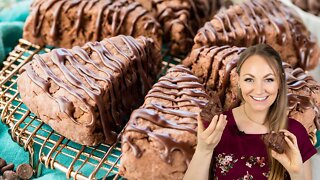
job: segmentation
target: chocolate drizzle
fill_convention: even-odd
[[[135,85],[140,84],[144,87],[141,91],[141,95],[129,95],[138,97],[146,93],[151,86],[151,79],[155,78],[156,72],[150,73],[146,68],[150,62],[147,58],[150,58],[145,45],[131,37],[122,35],[117,37],[106,39],[100,42],[88,43],[82,48],[77,46],[70,50],[64,49],[53,49],[50,53],[43,55],[35,55],[33,61],[27,64],[21,69],[20,73],[26,72],[29,78],[46,92],[48,96],[59,104],[60,112],[65,113],[76,123],[79,123],[74,116],[76,107],[67,96],[63,97],[54,97],[50,91],[50,87],[52,83],[56,84],[65,90],[81,102],[84,108],[80,106],[81,110],[91,115],[91,121],[85,126],[91,126],[96,125],[97,121],[101,121],[103,132],[107,143],[109,144],[114,142],[116,138],[116,134],[115,130],[119,129],[125,124],[119,120],[121,115],[131,108],[133,104],[127,104],[128,101],[119,100],[123,92]],[[44,78],[39,76],[37,72],[32,68],[37,65],[40,70],[44,72]],[[123,42],[127,50],[125,52],[117,46],[119,42]],[[57,67],[62,74],[59,76],[52,69],[53,66]],[[136,78],[128,82],[129,72],[133,73]],[[104,96],[109,96],[110,103],[105,104]],[[96,53],[98,58],[92,59],[93,53]],[[147,40],[141,37],[142,42],[146,43]],[[95,68],[87,68],[89,64]],[[96,108],[97,108],[99,116],[96,115]],[[139,67],[136,73],[135,66]],[[101,80],[105,83],[96,83]],[[127,99],[125,97],[120,99]]]
[[[174,129],[187,132],[196,135],[197,116],[200,111],[200,109],[195,112],[186,110],[185,107],[197,108],[201,107],[202,109],[208,102],[208,96],[203,90],[203,86],[199,83],[197,78],[191,74],[190,70],[187,69],[180,65],[169,69],[167,75],[161,78],[153,87],[149,92],[145,99],[145,103],[141,108],[136,110],[132,113],[122,138],[123,144],[127,143],[133,151],[134,155],[139,158],[143,153],[140,149],[140,147],[136,145],[133,136],[127,135],[128,132],[134,132],[142,134],[161,144],[163,148],[160,153],[160,157],[168,164],[172,164],[172,151],[180,151],[184,158],[184,162],[188,165],[194,152],[194,145],[189,142],[183,142],[171,136],[170,133],[160,132],[155,129],[159,128]],[[141,126],[141,121],[139,120],[147,121],[153,125]],[[176,119],[190,119],[187,124],[185,121],[175,120]]]
[[[61,46],[59,40],[66,31],[63,26],[62,19],[71,12],[76,11],[74,18],[72,18],[66,23],[73,29],[68,31],[75,31],[73,38],[79,38],[79,33],[86,34],[86,39],[80,41],[82,42],[93,41],[98,41],[109,36],[113,37],[119,34],[123,34],[133,36],[138,36],[142,34],[134,31],[137,30],[137,22],[144,22],[143,31],[149,31],[153,33],[158,33],[158,35],[154,34],[158,41],[161,34],[159,25],[149,13],[137,2],[130,2],[127,0],[107,0],[103,1],[95,0],[77,0],[73,1],[65,0],[40,0],[36,3],[33,3],[31,7],[32,11],[30,18],[32,18],[32,35],[46,44],[57,46]],[[50,31],[48,37],[44,36],[46,30],[42,28],[44,23],[49,23]],[[67,46],[63,46],[70,48],[75,45],[80,45],[72,42]],[[88,25],[93,24],[92,30],[88,31]],[[128,23],[132,25],[129,26],[125,25]],[[91,13],[96,11],[96,14]],[[95,20],[95,23],[90,22]]]
[[[286,80],[289,91],[288,96],[288,109],[289,111],[302,109],[306,110],[310,108],[314,110],[315,114],[314,120],[313,120],[318,130],[320,129],[320,102],[316,102],[317,98],[314,96],[318,96],[320,92],[320,85],[313,77],[309,75],[300,68],[297,68],[293,69],[289,64],[285,63],[283,63],[283,67],[285,68],[286,74]],[[303,89],[310,93],[310,95],[303,95],[299,93],[299,90],[303,90]]]
[[[226,46],[216,47],[218,46],[211,46],[213,47],[203,48],[203,47],[193,50],[189,57],[186,58],[183,63],[190,67],[196,67],[201,66],[201,62],[199,60],[205,57],[208,62],[209,60],[208,66],[204,67],[208,69],[204,72],[200,78],[204,80],[201,83],[205,86],[206,90],[209,94],[214,95],[210,98],[217,98],[218,96],[221,105],[224,106],[225,102],[226,94],[227,89],[229,88],[230,78],[231,71],[235,68],[239,59],[240,54],[245,50],[245,48],[241,48]],[[193,72],[196,73],[196,69],[191,68]],[[235,102],[236,103],[240,102],[237,99]]]
[[[309,97],[297,94],[288,93],[288,109],[289,111],[302,109],[305,110],[310,109],[310,108],[314,110],[315,114],[314,122],[318,131],[320,128],[320,115],[319,106]]]
[[[320,89],[320,85],[315,81],[313,77],[307,74],[303,69],[299,68],[292,69],[288,64],[285,64],[284,67],[286,71],[286,81],[289,89],[296,90],[302,89],[302,88],[306,87],[311,88],[315,88]]]
[[[193,38],[198,30],[217,10],[222,5],[210,0],[152,0],[148,1],[138,0],[140,2],[150,11],[154,12],[154,15],[163,28],[165,40],[170,43],[171,53],[185,53],[192,47],[193,43]]]
[[[229,45],[234,45],[240,47],[245,46],[247,47],[252,45],[262,43],[277,44],[273,46],[281,53],[282,57],[285,61],[291,62],[294,67],[298,66],[305,70],[313,69],[317,65],[319,56],[319,49],[316,40],[308,31],[299,18],[299,17],[292,13],[290,9],[279,1],[257,0],[250,0],[238,5],[232,6],[227,10],[222,11],[215,15],[213,19],[205,24],[204,27],[199,30],[195,40],[196,45],[193,47],[196,48],[203,46],[210,46],[214,45],[218,46]],[[282,50],[285,44],[292,44],[293,48],[295,48],[292,55],[283,53],[286,50]],[[270,34],[269,24],[271,24],[276,34],[276,39],[266,37]],[[291,58],[295,58],[295,60],[289,60]]]

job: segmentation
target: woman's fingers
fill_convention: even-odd
[[[285,164],[287,159],[286,156],[286,154],[280,154],[273,150],[271,150],[271,153],[272,157],[279,161],[282,165],[286,166],[286,164]]]
[[[222,116],[219,120],[213,133],[211,134],[210,135],[206,140],[206,142],[212,144],[213,142],[214,144],[216,140],[220,140],[227,123],[225,114],[224,116]]]
[[[210,134],[212,134],[216,127],[216,125],[218,121],[218,115],[215,115],[212,119],[208,127],[204,130],[202,134],[202,138],[206,138],[210,136]]]
[[[204,131],[204,127],[200,114],[200,112],[197,117],[198,126],[197,130],[198,128],[198,134],[200,134]]]
[[[296,148],[297,147],[298,147],[297,139],[295,135],[289,131],[284,129],[283,129],[281,130],[280,131],[280,132],[284,132],[284,135],[289,138]]]
[[[226,115],[222,115],[222,117],[220,114],[219,120],[216,126],[216,131],[214,132],[222,133],[227,123],[226,119]]]
[[[285,141],[286,141],[290,149],[296,149],[296,147],[291,140],[287,137],[285,137]]]

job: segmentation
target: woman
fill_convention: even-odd
[[[278,53],[271,47],[265,44],[261,44],[247,48],[241,55],[237,65],[238,83],[239,96],[241,100],[241,105],[223,114],[214,116],[209,126],[205,129],[200,117],[198,119],[198,141],[195,153],[191,161],[184,178],[185,180],[198,179],[283,179],[311,179],[311,166],[310,157],[316,153],[316,149],[312,145],[308,138],[305,128],[297,121],[287,117],[287,91],[284,71],[281,59]],[[283,154],[267,149],[261,139],[261,135],[272,131],[282,131],[285,135],[285,140],[288,145],[288,149]]]

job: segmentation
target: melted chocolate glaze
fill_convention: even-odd
[[[288,89],[296,91],[306,88],[309,89],[311,93],[316,93],[316,91],[320,90],[320,84],[316,82],[314,78],[306,73],[301,68],[297,68],[293,69],[289,64],[285,63],[283,63],[283,65],[286,71],[286,80],[288,88]],[[303,109],[305,110],[311,108],[315,111],[316,115],[314,119],[315,124],[318,130],[320,129],[320,116],[319,105],[315,103],[312,97],[305,96],[297,94],[288,93],[288,109],[291,110],[298,108],[299,109]]]
[[[318,130],[320,129],[320,113],[319,108],[310,97],[300,95],[296,94],[289,93],[288,96],[288,109],[290,110],[302,108],[300,109],[308,109],[310,108],[314,110],[316,114],[315,119],[314,117],[314,122]]]
[[[205,87],[208,92],[214,91],[219,98],[223,105],[224,104],[226,95],[226,90],[229,85],[230,81],[230,76],[231,72],[236,66],[239,59],[239,55],[245,50],[245,48],[241,48],[226,46],[217,47],[216,45],[211,47],[205,48],[203,47],[193,50],[194,52],[185,60],[190,62],[187,63],[190,68],[193,64],[197,64],[201,56],[205,56],[210,63],[208,69],[207,74],[205,75],[202,83]],[[213,84],[208,84],[209,80],[214,77]],[[213,70],[214,62],[218,68]],[[227,61],[226,58],[230,56],[234,57]]]
[[[195,135],[197,134],[195,129],[197,122],[197,117],[198,113],[181,110],[180,107],[190,106],[194,106],[203,108],[208,102],[208,95],[202,90],[203,86],[199,83],[197,78],[191,74],[190,70],[187,69],[180,65],[179,65],[168,70],[168,74],[173,73],[182,73],[177,76],[172,77],[168,75],[160,78],[159,82],[155,84],[146,97],[146,101],[150,98],[155,98],[161,100],[171,101],[173,105],[164,105],[159,102],[152,101],[152,103],[148,103],[144,105],[139,109],[135,110],[131,115],[129,122],[125,130],[122,141],[129,145],[136,157],[140,157],[143,153],[138,146],[134,143],[134,139],[125,133],[131,131],[143,134],[158,142],[163,146],[164,150],[160,153],[160,157],[167,163],[172,164],[172,152],[178,150],[183,154],[185,163],[188,165],[194,152],[194,147],[188,143],[176,140],[167,133],[161,133],[155,132],[149,127],[141,128],[138,124],[138,120],[141,119],[145,121],[148,121],[153,124],[160,127],[174,129],[181,131],[186,131]],[[166,114],[181,118],[190,118],[194,120],[194,123],[185,124],[180,124],[172,119],[166,119],[164,115]],[[178,102],[190,102],[183,105],[179,105]],[[169,95],[176,97],[174,98],[168,97]],[[171,89],[179,90],[177,91],[171,91]]]
[[[155,16],[161,25],[164,32],[164,37],[166,41],[170,41],[170,45],[177,44],[184,47],[185,46],[188,48],[183,50],[182,49],[178,50],[178,46],[173,49],[176,53],[186,53],[181,51],[190,49],[193,43],[193,38],[200,27],[216,12],[218,8],[223,5],[217,2],[209,0],[186,0],[182,1],[162,0],[150,0],[151,5],[146,2],[142,1],[145,6],[149,6],[149,10],[155,12]],[[179,24],[183,26],[183,30],[180,31],[183,37],[177,36],[179,37],[174,36],[172,29],[175,24]],[[180,5],[177,5],[177,1],[181,3]]]
[[[46,92],[50,98],[54,99],[59,104],[60,112],[66,113],[75,123],[78,123],[74,117],[75,108],[74,104],[65,97],[53,97],[49,91],[51,83],[50,80],[67,91],[74,97],[78,99],[84,106],[83,111],[92,115],[92,120],[87,126],[96,125],[96,121],[100,120],[102,125],[103,132],[107,143],[111,143],[115,141],[116,137],[115,129],[120,129],[119,126],[124,126],[123,122],[120,121],[121,107],[131,108],[133,104],[129,105],[125,102],[126,97],[121,97],[121,93],[139,82],[143,86],[141,94],[146,94],[147,90],[151,88],[151,82],[148,78],[155,78],[154,73],[149,73],[150,69],[147,69],[149,63],[149,55],[144,44],[139,42],[130,36],[120,36],[99,42],[89,42],[82,48],[77,46],[70,50],[61,48],[52,50],[48,55],[35,55],[33,61],[22,67],[20,73],[26,72],[29,78]],[[62,74],[63,79],[54,73],[48,65],[49,61],[54,66],[58,67]],[[45,79],[41,78],[34,70],[33,67],[36,63],[45,74]],[[117,43],[120,39],[127,47],[129,52],[125,53],[118,47]],[[83,64],[89,64],[104,74],[103,76],[93,71]],[[136,78],[136,82],[132,82],[128,80],[128,72],[132,72]],[[106,104],[102,99],[106,94],[111,102]],[[90,58],[93,52],[98,55],[99,60]],[[106,44],[110,45],[116,53],[110,51]],[[120,73],[120,79],[115,78],[114,73]],[[97,84],[97,81],[104,81],[104,86]],[[135,99],[140,95],[129,94]],[[99,114],[99,120],[95,112],[97,107]],[[89,99],[85,96],[80,92],[85,92],[89,97]],[[85,79],[84,83],[80,78]],[[142,41],[147,41],[141,37]],[[48,57],[45,61],[44,56]],[[101,63],[97,63],[100,59]]]
[[[289,89],[296,90],[302,89],[303,87],[314,88],[320,89],[320,84],[317,83],[312,76],[308,75],[303,69],[299,68],[297,68],[293,69],[289,64],[285,63],[283,63],[284,68],[287,70],[286,75],[286,81]]]
[[[289,8],[280,2],[272,1],[248,0],[238,6],[233,6],[227,10],[220,12],[213,17],[220,23],[222,34],[217,32],[217,27],[213,26],[212,21],[205,24],[204,27],[199,30],[197,36],[195,39],[196,47],[205,45],[207,46],[216,45],[221,46],[226,44],[233,45],[240,47],[245,46],[247,47],[255,44],[266,43],[267,38],[266,23],[272,24],[277,35],[276,38],[276,42],[280,47],[289,42],[288,36],[292,36],[293,43],[297,53],[298,62],[298,66],[304,69],[311,69],[316,65],[310,59],[313,52],[318,50],[317,43],[313,36],[307,31],[306,27],[302,24],[300,19],[293,14]],[[244,39],[237,39],[236,34],[237,31],[241,31],[245,33]],[[250,33],[246,30],[248,26],[253,29],[254,33]],[[239,25],[239,28],[235,28],[233,24],[236,20]]]
[[[40,38],[41,35],[43,22],[49,19],[46,14],[50,13],[49,10],[53,10],[52,14],[50,14],[52,21],[50,31],[48,35],[52,40],[59,40],[59,35],[63,29],[60,21],[72,8],[76,9],[74,28],[77,36],[81,32],[85,32],[86,26],[85,19],[88,12],[96,9],[97,14],[93,15],[97,17],[95,23],[93,37],[88,37],[87,41],[98,41],[103,39],[102,31],[111,31],[106,33],[112,37],[120,34],[124,34],[132,36],[136,36],[135,28],[138,21],[148,13],[144,8],[142,11],[135,11],[139,13],[134,15],[135,18],[130,21],[132,24],[127,32],[124,32],[123,27],[131,13],[141,6],[138,2],[129,2],[126,0],[121,0],[117,1],[113,0],[107,0],[103,1],[95,0],[77,0],[73,1],[65,0],[42,0],[32,4],[32,14],[34,17],[33,22],[34,24],[32,34],[36,37]],[[159,24],[150,16],[150,21],[145,20],[144,30],[151,29],[151,32],[156,33],[156,31],[159,27]],[[106,18],[108,20],[107,25],[103,25]]]

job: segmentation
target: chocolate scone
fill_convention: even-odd
[[[262,139],[267,148],[269,148],[281,154],[285,152],[285,151],[288,147],[287,143],[284,138],[285,138],[285,136],[283,132],[276,132],[278,133],[272,132],[274,133],[268,133],[261,136]]]
[[[211,21],[206,23],[198,32],[198,33],[194,39],[195,44],[194,49],[203,46],[219,46],[228,45],[242,47],[249,47],[249,46],[261,43],[266,43],[270,45],[279,52],[283,60],[294,67],[300,67],[305,70],[309,70],[315,68],[319,61],[320,51],[315,37],[310,33],[297,15],[288,7],[279,1],[273,0],[248,0],[240,4],[232,6],[224,11],[220,11]]]
[[[122,156],[120,162],[120,174],[127,179],[182,179],[194,152],[197,139],[196,135],[197,123],[197,117],[201,110],[205,107],[208,102],[208,96],[205,92],[203,86],[198,82],[198,78],[193,75],[189,70],[179,65],[168,70],[167,74],[156,83],[146,96],[144,104],[138,109],[133,112],[122,136]]]
[[[246,49],[242,48],[226,46],[216,47],[218,46],[213,46],[209,48],[203,47],[197,49],[193,49],[189,56],[182,63],[187,67],[191,68],[191,70],[200,80],[200,81],[204,86],[207,92],[210,96],[216,107],[215,109],[216,113],[221,113],[237,106],[240,104],[240,100],[237,95],[237,77],[236,66],[241,53]]]
[[[40,45],[50,45],[58,47],[71,48],[77,45],[81,46],[90,41],[99,41],[104,38],[111,37],[122,34],[137,37],[140,35],[153,38],[156,43],[161,47],[162,35],[162,31],[158,23],[150,13],[137,2],[133,2],[130,0],[76,0],[72,1],[68,0],[34,0],[31,6],[31,12],[25,23],[23,37],[24,38],[33,43]]]
[[[169,43],[171,52],[173,54],[186,54],[192,47],[193,43],[193,39],[196,34],[198,29],[215,14],[219,8],[225,5],[229,5],[231,3],[220,0],[159,0],[135,0],[140,2],[143,6],[151,12],[161,25],[164,32],[164,37],[165,42]]]
[[[318,0],[291,0],[292,2],[303,10],[307,12],[311,13],[317,16],[320,16],[320,1]]]
[[[300,68],[293,69],[289,64],[284,63],[283,65],[285,69],[286,73],[286,77],[288,89],[288,104],[289,116],[301,122],[307,130],[310,135],[315,134],[316,129],[320,130],[320,84],[310,75],[309,75]]]
[[[191,68],[191,71],[199,78],[201,83],[204,85],[207,92],[211,97],[212,101],[215,101],[215,108],[216,113],[220,113],[241,105],[238,95],[236,65],[239,59],[240,55],[246,48],[223,46],[219,47],[213,46],[209,48],[203,47],[197,49],[193,49],[191,53],[183,62],[184,66]],[[301,122],[304,126],[313,140],[314,138],[316,129],[320,130],[320,85],[313,77],[309,75],[300,68],[292,68],[288,63],[283,63],[286,74],[286,79],[288,90],[288,115]]]
[[[135,39],[133,37],[120,35],[112,38],[102,40],[101,42],[91,42],[87,43],[82,47],[76,46],[71,49],[59,48],[45,54],[35,55],[32,61],[22,67],[17,83],[21,98],[31,111],[56,131],[66,137],[78,143],[85,145],[96,145],[102,142],[110,144],[115,141],[117,134],[125,124],[124,117],[128,116],[132,109],[137,107],[142,104],[141,100],[151,87],[160,69],[161,63],[160,52],[155,46],[152,39],[143,37]]]

